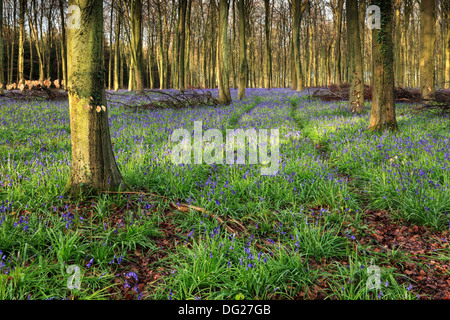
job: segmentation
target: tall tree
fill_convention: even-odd
[[[270,89],[271,85],[271,75],[272,59],[271,55],[270,36],[271,23],[270,20],[270,0],[264,0],[265,14],[265,48],[264,53],[265,57],[264,64],[264,88],[269,89]]]
[[[114,62],[114,91],[118,91],[120,87],[120,35],[121,25],[122,15],[121,10],[117,10],[116,12],[117,18],[116,16],[115,38]]]
[[[185,22],[186,20],[187,0],[180,0],[179,7],[179,18],[178,33],[179,37],[178,54],[178,89],[182,91],[185,90],[185,50],[186,30],[186,26]]]
[[[64,5],[65,1],[63,0],[59,0],[59,5],[61,20],[61,55],[62,71],[64,83],[63,88],[66,88],[67,82],[68,82],[67,77],[67,47],[66,30],[64,14]]]
[[[380,7],[381,15],[381,29],[372,29],[372,60],[374,73],[373,76],[372,101],[371,114],[369,128],[370,131],[379,131],[389,129],[393,130],[397,129],[397,125],[395,111],[394,84],[394,69],[393,65],[394,61],[393,42],[392,38],[393,28],[393,0],[372,0],[372,4]]]
[[[351,110],[358,113],[362,113],[364,102],[364,95],[363,66],[363,62],[361,48],[361,43],[359,29],[358,0],[346,0],[347,35],[348,50],[350,79],[350,83],[349,102]]]
[[[296,79],[297,83],[296,90],[301,92],[304,88],[304,85],[301,66],[300,35],[301,18],[304,11],[309,4],[309,0],[292,0],[293,20],[293,42],[294,56]]]
[[[450,2],[446,1],[443,1],[444,10],[445,16],[446,29],[445,48],[446,46],[445,55],[445,87],[446,89],[450,89]]]
[[[247,55],[246,50],[247,52],[246,39],[246,27],[245,6],[245,0],[238,0],[239,27],[239,49],[240,65],[239,80],[238,95],[238,99],[241,100],[245,97],[245,90],[247,83],[247,76],[248,70]]]
[[[132,50],[134,65],[134,73],[136,86],[135,91],[139,93],[143,91],[144,87],[143,80],[143,52],[142,29],[142,0],[133,0],[131,6],[132,28],[131,40],[132,46]]]
[[[69,5],[75,5],[80,8],[81,16],[80,29],[74,28],[68,30],[67,34],[68,56],[68,80],[72,153],[71,174],[66,189],[71,193],[76,195],[80,192],[111,190],[117,189],[122,184],[122,178],[115,160],[112,147],[108,121],[108,111],[105,93],[105,74],[103,66],[102,44],[103,34],[103,0],[69,0]]]
[[[232,101],[231,96],[229,84],[228,56],[228,42],[227,38],[228,20],[229,0],[220,0],[219,5],[219,26],[218,24],[219,35],[217,43],[218,45],[218,69],[219,73],[218,77],[219,89],[219,102],[222,104],[228,104]]]
[[[436,36],[435,24],[436,12],[436,0],[421,0],[420,5],[420,62],[419,66],[420,78],[420,89],[423,99],[433,99],[435,95],[435,88],[434,71],[435,67],[434,58],[434,51]]]
[[[26,0],[20,0],[19,3],[20,8],[19,9],[19,47],[18,68],[18,76],[20,80],[21,84],[24,80],[24,53],[25,31],[25,14],[26,10],[27,2]]]
[[[113,58],[112,54],[113,50],[112,40],[113,36],[113,22],[114,4],[114,0],[112,0],[110,10],[110,22],[109,43],[109,57],[108,61],[109,65],[108,70],[108,90],[111,90],[113,87],[113,79],[112,81],[113,73]]]
[[[3,58],[4,54],[3,49],[3,0],[0,0],[0,94],[3,94],[5,85],[4,80],[4,69]]]
[[[31,31],[35,45],[38,56],[39,66],[39,80],[42,86],[45,77],[44,70],[44,49],[42,43],[42,20],[41,18],[38,25],[38,10],[39,12],[37,5],[36,0],[32,0],[31,4],[33,9],[32,12],[32,17],[29,13],[27,9],[26,11]],[[44,13],[40,12],[41,16]],[[37,26],[40,26],[39,31]]]
[[[341,70],[341,40],[342,20],[342,16],[344,0],[333,0],[333,7],[335,34],[335,50],[334,54],[336,63],[335,62],[334,69],[335,79],[335,83],[340,85],[342,81]],[[358,11],[353,11],[354,14],[358,14]],[[357,6],[357,1],[356,4]]]
[[[160,0],[156,0],[156,6],[158,14],[158,21],[159,43],[159,57],[160,85],[160,89],[166,89],[166,62],[165,55],[166,57],[164,41],[163,18],[161,5],[161,1]],[[164,19],[165,21],[165,16]]]

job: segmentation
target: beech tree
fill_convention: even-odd
[[[450,2],[444,0],[443,4],[445,17],[446,28],[445,45],[445,77],[445,87],[446,89],[450,89]]]
[[[239,78],[238,95],[238,99],[241,100],[245,97],[245,89],[247,85],[247,78],[248,68],[247,55],[246,32],[245,0],[238,0],[239,25],[239,45],[240,67]]]
[[[0,94],[3,94],[5,85],[4,80],[4,70],[3,59],[4,55],[3,48],[3,0],[0,0]]]
[[[393,69],[394,58],[392,34],[393,10],[393,0],[373,0],[371,4],[379,6],[381,10],[381,29],[372,28],[372,54],[373,72],[372,101],[371,114],[369,128],[370,131],[379,131],[388,129],[393,130],[397,129],[394,94],[394,67]]]
[[[179,18],[178,33],[179,37],[178,54],[178,87],[181,91],[185,90],[185,46],[186,30],[185,26],[186,16],[187,4],[187,0],[180,0],[179,9]]]
[[[219,73],[218,77],[219,89],[219,102],[222,104],[228,104],[232,101],[231,96],[229,82],[228,57],[228,39],[227,35],[229,2],[228,0],[220,0],[219,5],[219,17],[218,26],[219,36],[217,42],[218,65],[219,67],[218,69]]]
[[[349,80],[350,84],[349,103],[351,110],[358,113],[362,112],[364,104],[364,92],[363,69],[363,61],[362,57],[361,46],[358,10],[358,0],[346,0],[347,35],[348,52],[349,60]]]
[[[264,64],[264,88],[270,89],[271,85],[271,79],[272,59],[271,55],[270,36],[270,31],[271,27],[270,18],[270,0],[264,0],[265,14],[265,48],[264,53],[265,57]]]
[[[304,84],[302,74],[301,62],[300,49],[300,30],[301,20],[303,13],[307,6],[310,0],[292,0],[292,7],[293,13],[292,17],[293,21],[293,60],[295,65],[296,81],[296,90],[301,92],[304,88]]]
[[[67,33],[68,69],[68,82],[72,155],[70,179],[66,188],[72,195],[81,192],[111,190],[118,189],[122,182],[122,178],[115,160],[111,143],[108,120],[108,109],[105,94],[105,71],[103,67],[102,39],[103,35],[103,0],[70,0],[69,5],[77,5],[80,9],[80,28],[69,28]]]
[[[19,14],[19,43],[18,72],[18,76],[21,82],[23,82],[24,78],[24,52],[25,30],[25,14],[26,10],[27,2],[26,0],[19,0],[19,7],[20,5]]]
[[[436,37],[435,32],[435,20],[436,0],[421,0],[420,5],[420,62],[419,66],[420,78],[420,89],[423,99],[433,99],[435,95],[435,80],[434,73],[435,69],[434,56],[434,50]]]

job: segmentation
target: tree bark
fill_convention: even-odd
[[[115,34],[115,40],[114,61],[114,90],[117,91],[120,89],[121,82],[120,81],[120,34],[122,15],[119,9],[117,13],[117,18]]]
[[[136,87],[134,88],[137,93],[141,93],[144,89],[143,78],[143,54],[142,31],[142,0],[133,0],[132,5],[131,13],[132,19],[132,38],[131,36],[133,59],[134,65],[134,71],[135,83]]]
[[[435,19],[436,15],[435,11],[436,5],[436,0],[421,0],[420,5],[420,34],[421,32],[420,41],[420,62],[419,66],[420,78],[420,89],[423,99],[433,99],[435,95],[434,67],[435,66],[434,59],[434,49],[436,36],[435,23]]]
[[[342,19],[342,15],[344,0],[337,0],[337,5],[335,9],[335,35],[336,39],[335,48],[335,62],[336,60],[335,67],[335,83],[339,85],[342,83],[341,68],[341,47],[340,45],[341,41]],[[358,13],[358,11],[355,11],[356,16]]]
[[[20,80],[20,84],[24,82],[24,52],[25,30],[25,13],[27,4],[26,0],[20,0],[19,2],[20,6],[19,13],[19,46],[18,67],[18,76]]]
[[[248,70],[247,55],[246,32],[245,3],[244,5],[245,0],[238,0],[239,27],[239,52],[240,62],[238,94],[238,99],[241,100],[245,97],[245,91],[247,84],[247,80],[246,82]]]
[[[381,8],[381,29],[372,29],[372,56],[374,73],[373,77],[372,102],[371,114],[369,128],[370,131],[380,131],[388,129],[393,130],[397,130],[397,125],[395,111],[394,88],[394,58],[392,34],[393,20],[393,7],[392,0],[376,0],[371,2]]]
[[[219,102],[222,104],[228,104],[232,102],[229,84],[228,56],[228,42],[227,38],[228,20],[228,15],[229,5],[228,0],[220,0],[219,5],[219,23],[218,28],[219,32],[218,43],[218,67],[219,75],[218,73],[219,93]]]
[[[6,86],[4,82],[4,68],[3,59],[4,55],[3,44],[3,0],[0,0],[0,94],[4,94],[4,87]]]
[[[450,3],[448,2],[444,2],[444,7],[446,26],[446,33],[445,44],[446,48],[445,57],[445,87],[446,89],[450,89]]]
[[[62,71],[62,75],[64,82],[62,87],[66,90],[68,80],[67,77],[67,52],[66,31],[65,21],[64,14],[65,16],[64,9],[64,2],[63,0],[59,0],[59,6],[61,18],[61,55]]]
[[[363,62],[361,50],[361,40],[359,30],[358,0],[346,0],[347,30],[348,55],[349,59],[350,75],[350,79],[349,106],[353,112],[362,113],[364,102],[364,84],[362,71],[363,67]]]
[[[113,87],[113,74],[113,62],[112,64],[113,58],[113,54],[112,56],[113,50],[112,42],[113,32],[113,22],[114,4],[114,0],[112,0],[111,4],[110,21],[110,28],[109,47],[110,51],[109,49],[108,74],[108,90],[111,90]]]
[[[177,66],[178,64],[178,88],[181,92],[185,90],[185,56],[186,24],[185,22],[186,20],[187,0],[180,0],[179,7],[179,16],[178,33],[179,41],[178,48],[178,53],[177,57],[178,61]]]
[[[271,68],[272,62],[270,40],[270,0],[264,0],[265,14],[265,48],[264,53],[265,57],[264,64],[264,88],[269,89],[271,88]]]
[[[292,0],[293,18],[293,39],[294,53],[295,69],[297,81],[296,91],[303,91],[304,87],[302,72],[301,66],[300,45],[300,28],[302,15],[308,4],[310,0]]]
[[[69,5],[76,5],[80,7],[81,13],[81,20],[80,29],[68,29],[68,58],[71,62],[68,66],[68,79],[72,152],[71,174],[66,189],[73,195],[93,191],[114,190],[119,188],[123,181],[114,157],[109,130],[107,105],[104,86],[105,80],[105,73],[103,67],[102,46],[103,24],[103,0],[69,0]]]

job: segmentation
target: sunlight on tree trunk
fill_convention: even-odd
[[[435,16],[436,0],[421,0],[420,5],[420,34],[421,32],[420,41],[420,63],[419,67],[420,77],[420,89],[423,99],[433,99],[435,95],[435,88],[434,71],[435,67],[434,58],[434,49],[436,37],[435,24]]]
[[[4,69],[3,58],[4,54],[3,45],[3,0],[0,0],[0,94],[3,94],[5,85],[4,78]]]
[[[67,31],[68,40],[68,82],[70,114],[70,120],[72,151],[72,162],[70,178],[66,190],[75,195],[81,192],[109,190],[118,189],[122,182],[122,178],[117,166],[113,152],[109,130],[107,106],[104,87],[105,83],[105,71],[103,67],[102,42],[103,22],[103,0],[71,0],[68,5],[78,5],[81,10],[81,18],[80,29],[72,28]]]
[[[220,0],[219,5],[219,23],[218,27],[219,31],[218,44],[218,69],[219,73],[218,77],[219,87],[219,102],[222,104],[228,104],[232,102],[229,84],[228,56],[228,42],[227,37],[228,17],[228,13],[229,5],[228,0]]]
[[[372,29],[372,57],[374,73],[373,76],[372,101],[371,114],[369,128],[370,131],[380,131],[388,129],[397,130],[397,125],[395,111],[394,88],[394,69],[393,67],[394,57],[392,35],[393,11],[392,0],[379,0],[371,2],[381,8],[381,29]]]
[[[246,42],[246,26],[245,9],[244,4],[245,0],[238,0],[239,26],[239,45],[240,65],[239,82],[238,95],[238,99],[241,100],[245,97],[245,91],[247,83],[248,64],[246,54],[247,49]]]
[[[362,112],[364,104],[364,84],[362,70],[362,66],[363,62],[362,57],[360,36],[359,29],[358,0],[346,0],[347,24],[347,38],[349,58],[349,74],[350,80],[349,105],[352,111],[358,113]]]

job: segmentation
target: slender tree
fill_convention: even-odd
[[[109,62],[108,71],[108,90],[111,90],[113,87],[113,79],[112,81],[113,73],[113,54],[112,56],[113,50],[112,42],[113,34],[113,22],[114,4],[114,0],[112,0],[111,4],[110,13],[110,22],[109,43],[109,55],[108,64]]]
[[[245,5],[245,0],[238,0],[239,27],[239,45],[240,67],[239,78],[238,95],[238,99],[241,100],[245,97],[245,91],[247,83],[247,77],[248,69],[247,56],[246,33],[246,28]]]
[[[178,70],[178,88],[181,92],[185,90],[185,53],[186,27],[185,23],[186,19],[187,0],[180,0],[179,7],[179,17],[178,34],[179,38],[178,51],[178,64],[177,62]]]
[[[372,60],[374,72],[373,77],[372,100],[371,115],[370,119],[369,130],[374,131],[379,131],[388,129],[393,130],[397,129],[397,125],[395,111],[394,86],[394,69],[393,65],[394,61],[393,42],[392,38],[393,28],[393,0],[373,0],[372,4],[379,6],[381,13],[381,29],[372,29]]]
[[[228,56],[228,42],[227,38],[228,20],[228,16],[229,4],[228,0],[220,0],[219,5],[219,23],[218,27],[219,31],[219,35],[217,43],[218,45],[218,69],[219,73],[218,77],[219,87],[219,102],[222,104],[228,104],[232,101],[231,96],[229,84]]]
[[[3,0],[0,0],[0,94],[3,94],[5,85],[4,80],[4,69],[3,58],[4,54],[3,45]]]
[[[359,31],[358,0],[346,0],[347,33],[347,37],[349,62],[350,83],[349,102],[351,110],[358,113],[362,113],[364,102],[364,84],[362,71],[363,69],[363,61],[362,57],[360,36]]]
[[[21,84],[24,80],[24,53],[25,31],[25,14],[26,10],[27,2],[26,0],[20,0],[19,3],[19,47],[18,68],[18,76],[20,80]]]
[[[264,88],[269,89],[270,89],[271,85],[271,75],[272,59],[271,55],[270,36],[271,23],[270,20],[270,0],[264,0],[265,14],[265,47],[264,54],[265,58],[264,63]]]
[[[67,35],[68,55],[68,80],[72,153],[71,171],[70,178],[66,190],[75,195],[81,192],[97,191],[118,189],[123,181],[114,157],[109,130],[108,117],[108,111],[105,93],[105,71],[103,67],[104,60],[102,54],[103,22],[103,0],[69,0],[69,5],[75,5],[80,8],[81,16],[80,29],[74,28],[68,29]]]
[[[444,10],[446,25],[446,29],[445,48],[446,46],[445,55],[445,87],[446,89],[450,89],[450,2],[446,1],[443,1]]]
[[[59,0],[59,5],[61,20],[61,55],[62,73],[62,77],[64,81],[63,89],[64,88],[66,88],[67,82],[67,49],[66,30],[64,14],[64,0]]]
[[[120,89],[120,37],[121,23],[122,17],[121,10],[117,10],[116,12],[117,18],[116,16],[115,38],[114,62],[114,90],[117,91]]]
[[[134,73],[136,86],[135,91],[138,93],[142,92],[144,88],[143,79],[143,52],[142,29],[142,0],[133,0],[131,8],[132,26],[131,42],[132,44],[132,51],[134,66]]]
[[[344,0],[334,0],[334,4],[333,8],[335,20],[335,50],[334,54],[336,62],[334,66],[335,82],[336,84],[340,85],[342,81],[341,70],[341,41],[342,19],[342,14],[343,10]],[[357,15],[359,11],[353,11],[353,13]],[[357,1],[356,4],[357,7]]]
[[[420,78],[420,89],[423,99],[433,99],[435,95],[435,88],[434,71],[435,67],[434,58],[434,51],[436,36],[435,24],[436,10],[436,0],[421,0],[420,5],[420,62],[419,66]]]
[[[302,74],[301,64],[300,37],[300,31],[301,21],[302,15],[308,4],[310,0],[292,0],[293,20],[293,42],[294,56],[296,79],[297,83],[296,90],[301,92],[304,88],[304,84]]]

